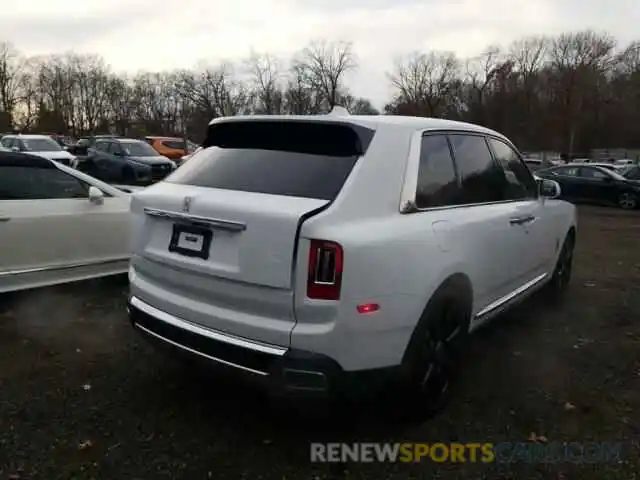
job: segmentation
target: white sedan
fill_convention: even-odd
[[[59,144],[50,137],[45,135],[27,134],[19,134],[15,135],[6,135],[2,137],[1,142],[2,146],[16,152],[22,152],[43,157],[72,167],[77,169],[78,163],[78,159],[67,151],[62,148]]]
[[[78,171],[42,157],[12,152],[0,152],[0,293],[99,277],[127,272],[129,259],[130,219],[129,209],[130,195]]]

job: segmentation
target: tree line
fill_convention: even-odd
[[[350,42],[311,42],[287,60],[264,53],[255,53],[240,61],[198,66],[193,69],[118,75],[97,55],[62,54],[28,58],[10,43],[0,43],[0,132],[12,130],[59,133],[74,135],[113,132],[123,135],[186,135],[199,141],[209,120],[222,116],[256,114],[324,114],[336,105],[344,106],[353,114],[378,114],[370,100],[356,96],[346,85],[346,74],[358,69],[358,59]],[[381,113],[449,118],[481,124],[505,133],[524,150],[553,150],[570,153],[585,152],[593,148],[640,148],[640,41],[620,46],[610,34],[588,30],[561,34],[555,37],[535,36],[520,39],[507,46],[488,46],[478,57],[460,58],[450,51],[415,52],[396,58],[393,67],[386,75],[394,93]]]

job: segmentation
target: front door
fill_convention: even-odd
[[[124,220],[127,207],[126,198],[106,196],[103,205],[92,204],[88,199],[89,185],[53,166],[47,167],[24,160],[23,166],[0,166],[0,236],[3,247],[0,251],[0,290],[11,289],[11,285],[18,285],[23,282],[34,283],[40,276],[54,282],[57,275],[64,276],[69,274],[69,267],[86,265],[126,257],[128,250],[128,223]]]
[[[516,262],[518,263],[518,288],[540,281],[547,274],[555,256],[556,247],[551,217],[545,214],[544,200],[539,197],[537,183],[515,149],[501,140],[490,138],[489,142],[494,156],[501,166],[504,172],[505,177],[504,200],[513,200],[515,207],[515,214],[512,221],[515,227],[520,230],[522,237]]]

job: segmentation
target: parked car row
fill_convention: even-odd
[[[192,142],[186,140],[186,149],[184,139],[173,137],[145,136],[134,140],[142,140],[148,144],[160,155],[174,161],[179,165],[184,157],[188,156],[196,150],[198,146]],[[96,135],[94,136],[80,137],[75,144],[67,146],[68,151],[80,157],[88,156],[88,150],[93,147],[98,140],[107,140],[111,139],[126,138],[116,135]]]
[[[608,164],[584,163],[574,163],[537,171],[536,176],[543,179],[552,179],[560,184],[563,200],[591,202],[617,206],[626,209],[637,209],[640,205],[640,183],[637,166],[628,166],[624,169],[620,169],[613,165]]]
[[[178,168],[175,162],[160,154],[146,142],[139,140],[114,137],[94,139],[92,146],[88,148],[87,154],[78,165],[78,169],[94,177],[109,183],[117,183],[129,185],[147,185],[161,180]]]

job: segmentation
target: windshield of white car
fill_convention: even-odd
[[[22,141],[27,151],[40,152],[54,152],[63,151],[60,145],[52,139],[42,138],[23,138]]]
[[[158,152],[146,143],[141,141],[120,141],[120,144],[128,156],[141,157],[146,157],[159,156]]]

